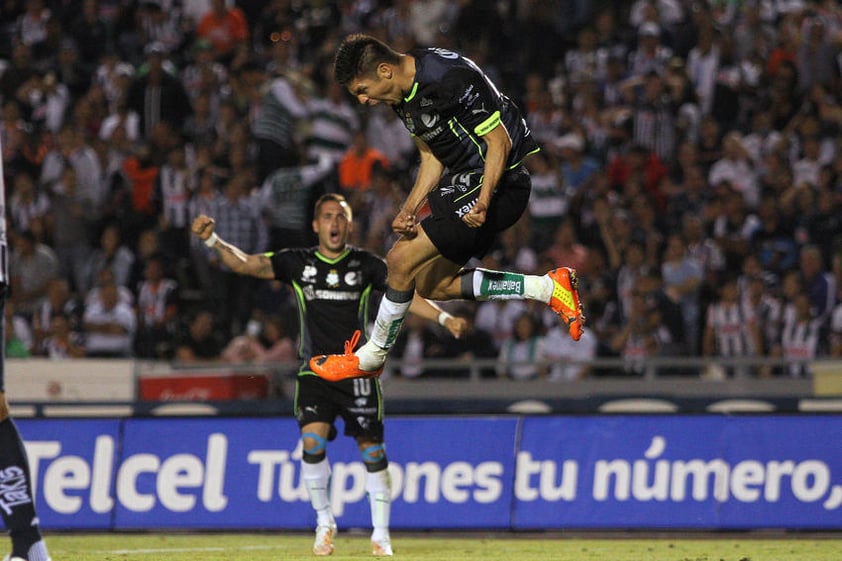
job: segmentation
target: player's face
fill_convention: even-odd
[[[351,222],[344,206],[337,201],[325,201],[321,206],[318,213],[313,222],[313,228],[319,239],[319,251],[329,256],[336,256],[344,250],[351,231]]]
[[[348,84],[348,89],[353,96],[363,105],[373,106],[381,102],[393,105],[399,104],[402,100],[403,94],[396,82],[392,68],[387,65],[381,65],[378,69],[376,74],[357,77]]]

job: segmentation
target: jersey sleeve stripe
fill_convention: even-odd
[[[501,114],[499,110],[493,113],[490,117],[474,128],[474,133],[479,136],[482,136],[488,133],[496,127],[501,121]]]

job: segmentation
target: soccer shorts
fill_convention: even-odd
[[[384,433],[383,420],[383,406],[381,388],[378,378],[357,378],[334,382],[324,380],[315,375],[298,375],[296,390],[294,410],[299,427],[315,422],[333,423],[339,415],[344,419],[344,435],[351,437],[364,437],[373,441],[382,441]]]
[[[442,256],[459,265],[464,265],[473,257],[481,258],[491,249],[498,233],[510,227],[518,221],[527,207],[531,190],[531,177],[523,165],[503,174],[492,196],[485,222],[480,228],[471,228],[461,219],[476,203],[482,180],[482,170],[445,174],[436,188],[428,196],[431,214],[421,222],[424,230]]]

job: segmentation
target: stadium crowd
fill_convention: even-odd
[[[418,364],[424,358],[471,356],[502,359],[495,376],[573,380],[592,374],[582,359],[622,356],[622,374],[641,374],[642,360],[651,356],[766,356],[804,359],[842,354],[842,8],[836,0],[637,0],[632,2],[435,0],[231,1],[219,0],[8,0],[0,8],[0,133],[12,254],[13,292],[6,312],[8,357],[127,357],[187,361],[269,361],[294,359],[294,303],[285,286],[238,276],[217,263],[212,252],[189,235],[189,221],[200,213],[216,217],[218,234],[250,254],[313,243],[312,203],[323,192],[341,191],[357,213],[353,243],[382,254],[392,245],[391,221],[408,190],[417,151],[405,128],[388,107],[362,108],[332,80],[332,55],[346,33],[366,32],[383,38],[401,51],[428,46],[456,50],[471,57],[518,102],[543,150],[528,161],[534,186],[528,213],[480,264],[540,274],[558,265],[576,267],[588,323],[584,338],[575,344],[545,307],[518,301],[453,304],[448,310],[471,317],[475,328],[463,341],[448,338],[435,326],[409,319],[397,344],[403,377],[430,376]],[[785,368],[756,368],[752,375],[809,375],[800,362]]]

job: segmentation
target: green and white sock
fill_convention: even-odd
[[[529,299],[547,303],[552,296],[553,286],[552,280],[546,275],[540,276],[509,272],[503,272],[477,268],[471,273],[470,284],[470,296],[476,300],[484,300]]]
[[[370,338],[366,343],[356,351],[360,369],[366,371],[374,371],[381,367],[385,361],[388,351],[394,344],[413,298],[414,290],[406,291],[398,291],[388,287],[379,307]]]

